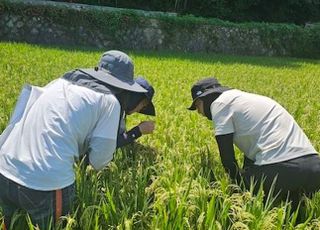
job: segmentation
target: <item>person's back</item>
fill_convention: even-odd
[[[79,153],[84,153],[88,150],[86,145],[90,138],[96,137],[116,140],[117,126],[119,122],[120,105],[116,98],[111,94],[108,95],[96,92],[90,89],[73,84],[63,79],[59,79],[46,87],[41,95],[34,103],[28,112],[16,126],[9,138],[1,148],[0,153],[0,173],[14,181],[29,188],[43,191],[47,191],[66,187],[74,182],[74,175],[73,168],[74,158],[79,157]],[[115,110],[119,112],[114,116],[108,116],[108,113]],[[97,122],[104,123],[104,125],[98,125]],[[109,162],[113,156],[109,155]]]
[[[234,182],[239,183],[244,182],[245,187],[256,194],[258,192],[261,184],[266,195],[266,201],[270,190],[280,200],[291,200],[294,210],[298,205],[300,200],[303,195],[311,197],[314,193],[320,189],[320,157],[306,135],[293,118],[282,106],[272,99],[264,96],[245,92],[227,87],[220,84],[217,79],[212,77],[200,80],[193,85],[191,89],[191,95],[193,100],[189,110],[196,110],[202,115],[213,121],[216,139],[222,164],[226,171]],[[234,145],[235,143],[244,154],[243,168],[240,168],[235,155]]]
[[[101,169],[111,161],[117,145],[117,138],[121,112],[127,100],[131,102],[127,92],[147,93],[147,90],[134,81],[134,66],[130,57],[121,51],[113,50],[104,53],[100,59],[98,67],[86,69],[78,69],[67,72],[59,79],[42,88],[35,86],[26,85],[22,90],[11,118],[6,128],[0,136],[0,205],[6,226],[10,226],[12,217],[17,210],[23,210],[28,213],[33,224],[38,226],[42,229],[48,229],[54,226],[61,216],[65,216],[71,211],[75,195],[74,157],[85,156],[84,160],[97,170]]]
[[[222,135],[230,132],[234,133],[234,142],[241,151],[245,153],[247,157],[255,162],[255,164],[260,165],[275,163],[292,159],[309,154],[313,154],[317,152],[312,145],[307,137],[291,115],[279,104],[275,101],[267,97],[238,90],[228,90],[219,96],[211,105],[212,117],[216,126],[215,129],[216,135]]]

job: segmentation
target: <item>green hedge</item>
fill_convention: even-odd
[[[320,0],[271,0],[267,1],[263,0],[193,0],[63,0],[69,2],[117,7],[159,11],[164,11],[175,12],[183,14],[192,14],[196,16],[209,17],[213,17],[236,22],[254,21],[261,22],[289,23],[304,24],[308,22],[320,22]]]
[[[193,34],[196,27],[207,25],[217,27],[232,28],[242,30],[257,30],[264,47],[269,47],[279,51],[273,55],[282,55],[280,51],[285,49],[288,56],[315,58],[320,58],[320,24],[315,24],[305,27],[289,24],[257,23],[234,23],[217,19],[208,19],[200,17],[188,16],[168,16],[161,14],[157,14],[146,16],[143,12],[131,10],[125,10],[109,9],[96,6],[86,7],[81,7],[81,14],[79,11],[79,4],[72,8],[70,4],[65,3],[47,4],[43,1],[25,2],[27,1],[11,1],[5,0],[0,3],[0,14],[4,12],[12,12],[21,15],[26,14],[44,17],[64,25],[86,25],[98,29],[106,34],[112,34],[119,30],[123,30],[132,26],[142,26],[151,18],[157,19],[160,23],[162,29],[166,34],[165,43],[168,44],[173,41],[174,33],[178,31]]]
[[[102,7],[85,8],[87,7],[81,8],[81,13],[77,12],[76,8],[67,7],[67,5],[60,4],[52,5],[44,3],[34,1],[34,3],[31,1],[27,2],[21,1],[15,1],[5,0],[2,2],[0,2],[0,13],[5,11],[10,12],[16,13],[19,15],[25,15],[40,16],[45,17],[60,24],[65,25],[70,25],[70,26],[79,24],[97,28],[108,33],[111,33],[115,31],[119,28],[128,27],[133,24],[141,23],[139,15],[132,10],[114,11],[105,11],[97,10]]]

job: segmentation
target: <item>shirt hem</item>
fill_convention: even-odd
[[[60,189],[62,189],[71,185],[76,181],[74,180],[70,182],[67,182],[61,185],[54,186],[50,187],[44,187],[32,185],[28,184],[12,175],[5,171],[1,170],[0,169],[0,174],[1,174],[8,179],[20,185],[28,188],[31,189],[39,191],[52,191]]]
[[[255,165],[259,165],[258,166],[274,164],[284,162],[290,160],[291,160],[302,157],[310,155],[314,155],[318,154],[317,152],[313,152],[313,153],[302,154],[296,155],[291,156],[293,157],[288,157],[281,159],[270,161],[266,161],[262,160],[258,162],[257,161],[253,164]]]

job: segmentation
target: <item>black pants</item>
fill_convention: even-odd
[[[294,208],[297,207],[302,195],[311,196],[320,189],[320,157],[316,154],[312,154],[283,162],[267,165],[263,165],[261,166],[255,165],[246,158],[244,164],[244,171],[242,175],[247,189],[249,189],[251,180],[253,180],[257,185],[254,190],[255,193],[259,188],[260,183],[264,180],[263,189],[267,195],[270,190],[271,186],[276,177],[274,190],[274,194],[279,193],[279,199],[285,200],[289,193],[289,198],[292,202]]]
[[[38,225],[42,229],[49,229],[49,225],[54,226],[57,208],[56,195],[56,191],[41,191],[30,189],[26,187],[20,185],[8,179],[1,174],[0,175],[0,208],[2,208],[3,214],[5,219],[5,223],[8,229],[10,229],[11,218],[16,210],[20,209],[28,212],[34,225]],[[65,188],[61,189],[61,199],[62,204],[61,215],[65,215],[69,212],[72,205],[75,194],[74,184],[73,184]]]

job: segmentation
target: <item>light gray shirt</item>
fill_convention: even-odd
[[[74,159],[83,153],[89,152],[90,163],[98,170],[111,161],[115,150],[120,113],[120,105],[117,99],[111,94],[99,93],[87,88],[73,84],[63,79],[59,79],[43,88],[32,86],[24,87],[8,126],[0,137],[0,173],[19,184],[33,189],[45,191],[63,188],[73,183],[75,179],[73,168]]]
[[[215,135],[234,134],[234,144],[250,159],[254,161],[256,165],[262,165],[276,163],[292,159],[306,155],[317,153],[307,137],[291,115],[279,104],[273,100],[267,97],[241,91],[234,89],[223,93],[212,103],[210,108],[215,129]]]

